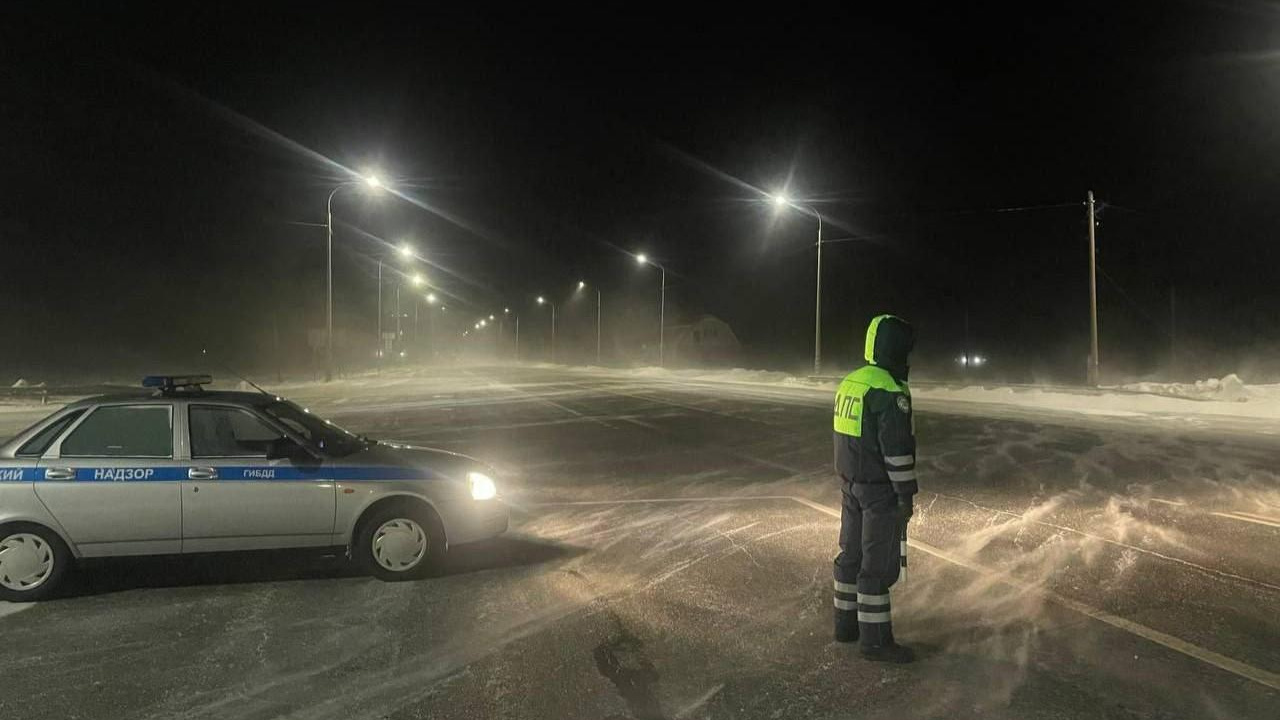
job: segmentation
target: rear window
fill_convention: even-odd
[[[140,406],[100,406],[63,440],[60,450],[61,457],[126,457],[167,458],[172,456],[173,436],[170,405],[144,405]]]
[[[39,457],[44,453],[57,437],[61,435],[70,425],[84,413],[85,409],[78,409],[60,417],[26,442],[14,454],[21,457]]]

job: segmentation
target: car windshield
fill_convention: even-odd
[[[277,401],[261,408],[266,414],[282,423],[309,442],[313,446],[327,456],[338,457],[349,455],[367,446],[370,441],[317,416],[291,402]]]

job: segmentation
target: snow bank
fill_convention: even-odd
[[[1280,398],[1280,385],[1249,387],[1234,373],[1219,379],[1213,378],[1192,383],[1175,383],[1143,382],[1121,385],[1121,389],[1130,391],[1200,400],[1217,400],[1229,402],[1245,402],[1255,399],[1263,400]]]
[[[1220,379],[1189,383],[1142,383],[1101,389],[1023,385],[981,386],[913,381],[912,391],[922,410],[949,405],[948,411],[982,413],[981,405],[1010,407],[1039,412],[1118,417],[1153,417],[1196,422],[1205,415],[1252,420],[1280,420],[1280,385],[1246,385],[1235,375]],[[840,381],[835,377],[803,377],[775,371],[739,369],[673,369],[646,367],[626,369],[560,365],[545,363],[521,363],[518,367],[669,383],[721,383],[768,388],[772,394],[783,388],[810,402],[826,403]],[[337,393],[342,402],[361,393],[394,388],[401,393],[448,394],[459,379],[446,371],[442,376],[434,368],[403,368],[377,374],[366,374],[329,384],[309,382],[280,386],[272,383],[271,389],[287,395],[296,393],[317,399]]]
[[[683,369],[675,370],[650,366],[635,369],[627,372],[628,375],[660,379],[683,379],[704,381],[792,385],[806,382],[801,379],[784,372],[745,369],[739,368],[717,370],[695,369]]]
[[[979,386],[949,385],[920,381],[912,384],[913,396],[926,407],[929,402],[986,404],[1017,407],[1032,410],[1118,417],[1216,415],[1258,419],[1280,419],[1280,385],[1247,386],[1234,374],[1221,379],[1213,379],[1190,383],[1144,383],[1101,389],[1037,386]],[[744,383],[818,391],[834,391],[839,380],[833,378],[794,377],[785,373],[739,369],[721,370],[675,370],[647,367],[618,372],[630,376],[657,379]]]

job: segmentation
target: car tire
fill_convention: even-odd
[[[48,599],[55,594],[71,571],[74,559],[68,547],[56,533],[43,526],[30,523],[13,523],[0,527],[0,600],[12,602],[30,602]]]
[[[409,501],[396,501],[374,508],[362,519],[353,550],[353,558],[365,572],[384,581],[404,581],[424,578],[438,570],[446,550],[446,540],[442,524],[434,511],[422,504]]]

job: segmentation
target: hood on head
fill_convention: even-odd
[[[906,321],[896,316],[887,314],[874,317],[867,330],[865,346],[865,361],[888,370],[897,380],[906,381],[909,370],[909,355],[914,348],[915,334],[913,327]]]

